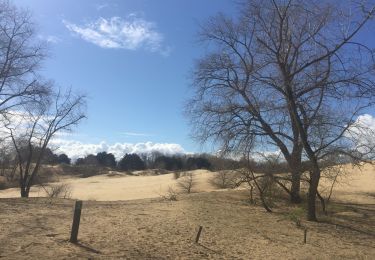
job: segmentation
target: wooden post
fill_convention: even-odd
[[[307,240],[307,228],[305,228],[304,231],[304,244],[306,244]]]
[[[71,236],[69,241],[72,243],[77,243],[78,231],[79,231],[80,219],[82,207],[82,201],[79,200],[75,202],[75,206],[73,220],[71,232]]]
[[[199,226],[199,228],[196,238],[195,242],[198,243],[199,241],[199,237],[200,239],[201,232],[203,228],[202,226]]]

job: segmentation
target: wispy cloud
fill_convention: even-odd
[[[172,143],[155,143],[151,142],[137,143],[121,143],[109,144],[104,141],[99,143],[85,143],[77,141],[72,140],[58,139],[58,138],[51,141],[52,148],[57,149],[56,151],[59,153],[64,153],[74,160],[80,157],[83,157],[89,154],[94,154],[105,151],[113,154],[117,159],[121,159],[124,154],[129,153],[136,153],[140,154],[144,153],[159,152],[166,155],[181,154],[187,153],[181,145]]]
[[[52,35],[39,35],[38,38],[47,42],[47,43],[51,43],[56,44],[62,41],[61,40],[59,37]]]
[[[121,132],[118,134],[132,137],[149,137],[154,135],[152,134],[144,133],[130,132]]]
[[[106,3],[102,3],[104,4],[96,4],[94,5],[97,10],[99,11],[105,8],[108,8],[110,5]]]
[[[126,18],[116,17],[112,17],[107,19],[102,17],[93,22],[87,23],[82,25],[78,25],[65,20],[63,22],[67,29],[74,33],[83,39],[102,48],[134,50],[143,49],[153,52],[158,52],[164,55],[168,55],[170,51],[170,48],[163,45],[164,37],[161,33],[157,31],[156,24],[138,17],[134,13]]]

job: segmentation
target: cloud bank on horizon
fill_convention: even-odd
[[[102,17],[98,18],[96,21],[80,25],[75,24],[63,19],[63,22],[66,28],[84,40],[102,48],[134,50],[143,49],[153,52],[158,52],[166,56],[169,54],[170,48],[164,46],[164,37],[156,28],[156,24],[138,17],[134,13],[124,18],[115,16],[107,19]]]
[[[108,144],[107,142],[103,141],[99,143],[84,143],[79,141],[63,139],[69,136],[69,134],[65,135],[65,133],[60,133],[55,139],[51,140],[51,146],[56,149],[56,153],[66,153],[73,161],[81,157],[83,157],[89,154],[96,154],[105,151],[114,155],[118,161],[120,159],[127,153],[148,154],[154,152],[159,152],[165,155],[190,154],[180,144],[172,143],[155,143],[150,141],[138,143],[122,143]],[[363,114],[358,117],[354,125],[350,128],[350,133],[347,137],[355,141],[357,145],[366,147],[366,144],[375,142],[374,141],[360,132],[356,126],[364,127],[371,130],[375,133],[375,117],[369,114]],[[264,155],[277,155],[281,152],[277,150],[278,151],[258,151]],[[150,136],[147,134],[143,134],[127,132],[123,133],[126,134],[141,136]],[[255,158],[261,159],[260,155],[255,155]]]
[[[81,157],[83,157],[89,154],[96,154],[105,151],[111,153],[115,156],[118,161],[120,159],[127,153],[148,154],[154,152],[159,152],[165,155],[185,154],[187,153],[181,145],[172,143],[155,143],[151,142],[137,143],[121,143],[109,144],[104,141],[96,144],[92,143],[85,143],[77,141],[71,140],[57,139],[51,140],[51,145],[57,148],[56,153],[64,153],[68,155],[73,161]]]

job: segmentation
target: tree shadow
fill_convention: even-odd
[[[340,202],[331,202],[329,208],[331,209],[328,217],[321,220],[320,222],[330,224],[336,225],[336,227],[344,228],[353,231],[370,236],[375,237],[375,204],[346,203]]]
[[[97,254],[101,254],[102,253],[98,250],[92,248],[80,242],[76,242],[78,243],[73,243],[73,245],[75,245],[89,252]]]

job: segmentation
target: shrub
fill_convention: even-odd
[[[222,189],[226,189],[228,188],[232,189],[237,187],[238,185],[240,176],[236,172],[225,170],[223,170],[213,174],[213,176],[210,181],[212,185],[213,185],[218,188]]]
[[[181,172],[179,171],[174,171],[173,173],[174,179],[179,179],[181,176]]]
[[[282,191],[278,184],[275,182],[272,175],[265,175],[264,177],[259,180],[259,185],[262,191],[262,195],[266,203],[270,206],[274,206],[275,198],[277,198],[281,197],[282,193]]]
[[[304,209],[299,207],[293,208],[288,214],[289,219],[293,221],[295,223],[298,228],[301,228],[302,226],[301,222],[305,213]]]
[[[164,200],[173,201],[177,201],[177,193],[174,189],[173,191],[173,188],[169,186],[168,189],[167,193],[164,195],[160,195]]]
[[[72,190],[70,185],[65,183],[59,183],[61,184],[57,184],[46,186],[42,186],[46,193],[48,198],[70,198]]]

